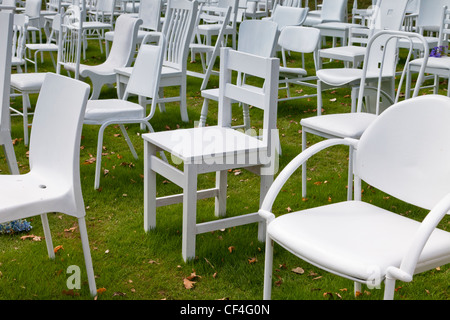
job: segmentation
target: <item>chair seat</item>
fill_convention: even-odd
[[[363,58],[366,52],[366,47],[358,46],[344,46],[342,47],[335,47],[331,48],[323,49],[319,51],[319,56],[322,58],[332,58],[338,60],[344,60],[353,59],[357,57],[359,57]]]
[[[85,115],[85,120],[91,121],[100,122],[116,118],[117,119],[125,120],[132,119],[139,119],[143,118],[144,108],[138,104],[124,100],[116,99],[103,99],[101,100],[89,100],[87,104]]]
[[[437,37],[424,37],[425,40],[428,44],[430,49],[431,48],[438,46],[439,38]],[[399,47],[405,48],[409,48],[410,43],[409,42],[407,39],[399,39],[398,44]],[[422,42],[418,39],[417,38],[413,38],[412,40],[413,46],[414,48],[421,49],[423,46]]]
[[[2,205],[0,209],[0,223],[13,220],[37,215],[41,213],[54,212],[62,212],[68,214],[74,214],[73,212],[59,211],[63,208],[58,208],[55,202],[60,197],[64,198],[64,193],[68,192],[68,186],[65,187],[60,181],[53,180],[44,175],[32,174],[28,173],[23,175],[1,175],[2,182],[0,185],[1,201]],[[67,201],[59,201],[63,204],[67,207]],[[40,212],[35,211],[39,207]],[[26,202],[24,196],[26,194]]]
[[[363,74],[363,70],[354,68],[331,68],[329,69],[321,69],[316,72],[316,74],[319,80],[330,85],[341,86],[352,82],[357,80],[359,81]]]
[[[11,75],[11,81],[10,85],[14,88],[20,91],[36,91],[36,92],[40,90],[45,78],[46,73],[15,73]]]
[[[87,22],[83,22],[83,29],[113,29],[113,27],[108,23],[99,22],[95,21],[85,21]],[[72,24],[76,27],[78,27],[79,24],[77,23]]]
[[[428,60],[427,64],[427,68],[440,69],[445,69],[450,70],[450,57],[448,56],[444,56],[439,58],[433,57],[429,57]],[[423,58],[419,58],[414,60],[410,62],[410,66],[416,67],[419,68],[423,63]]]
[[[294,68],[284,67],[280,66],[280,77],[286,76],[290,76],[294,75],[298,76],[298,75],[302,76],[306,76],[307,75],[307,71],[305,69],[301,68]]]
[[[249,159],[259,159],[261,158],[251,157],[251,153],[265,152],[267,148],[257,137],[253,137],[233,129],[229,128],[213,126],[198,128],[182,129],[144,134],[142,137],[147,141],[174,155],[187,163],[202,163],[205,161],[214,161],[214,159],[225,161],[230,157],[242,156],[246,154],[250,155]],[[259,163],[252,163],[255,165]]]
[[[377,117],[375,114],[360,112],[356,112],[352,113],[344,113],[324,115],[301,119],[301,126],[308,129],[316,130],[335,137],[350,138],[359,139],[366,129]]]
[[[26,44],[26,47],[31,50],[50,51],[57,51],[59,46],[53,43],[36,43],[34,44]]]
[[[348,201],[282,215],[269,224],[267,231],[276,242],[304,260],[338,274],[344,274],[356,279],[366,280],[378,275],[383,279],[389,266],[399,267],[402,259],[408,249],[412,239],[421,223],[361,201]],[[420,257],[416,271],[425,270],[450,262],[450,233],[435,228]]]

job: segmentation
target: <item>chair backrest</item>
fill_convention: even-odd
[[[101,21],[105,23],[109,23],[112,25],[114,21],[114,16],[116,0],[97,0],[96,6],[94,12],[96,13],[95,18],[97,21]]]
[[[192,1],[186,0],[168,0],[164,23],[163,25],[162,32],[165,36],[167,43],[164,62],[165,65],[182,70],[186,70],[188,52],[190,42],[191,42],[198,9],[198,3],[196,0]]]
[[[375,4],[373,19],[369,27],[376,30],[393,30],[397,31],[401,29],[403,23],[407,5],[409,0],[378,0],[376,6]]]
[[[347,7],[347,0],[323,0],[321,12],[321,16],[322,22],[334,21],[340,21],[344,22],[345,20],[346,13]]]
[[[383,78],[391,78],[393,83],[397,70],[396,70],[398,59],[398,41],[405,38],[409,44],[409,50],[399,82],[397,86],[397,92],[395,98],[391,96],[391,101],[387,102],[388,106],[398,102],[401,95],[402,89],[408,66],[414,52],[414,48],[413,41],[416,40],[422,43],[424,50],[423,57],[424,61],[421,67],[413,95],[413,98],[417,96],[421,85],[423,81],[425,68],[427,64],[429,52],[427,43],[423,36],[417,33],[400,31],[384,30],[376,33],[371,38],[368,44],[364,60],[363,71],[363,75],[361,79],[357,108],[357,112],[362,112],[363,97],[365,93],[367,79],[371,78],[377,80],[376,93],[376,105],[374,113],[378,115],[382,112],[380,105],[382,89],[381,85]]]
[[[281,30],[278,40],[278,44],[281,48],[282,53],[283,65],[286,66],[286,56],[285,51],[291,51],[301,53],[313,53],[314,62],[316,67],[318,64],[318,60],[317,51],[319,48],[321,38],[319,29],[311,27],[295,26],[287,26]]]
[[[12,40],[13,38],[12,45],[12,58],[14,58],[18,61],[24,59],[25,49],[27,37],[27,31],[29,20],[28,16],[24,14],[14,14],[14,24],[13,33]]]
[[[31,18],[39,17],[40,15],[42,0],[27,0],[25,6],[24,14]]]
[[[240,24],[239,33],[239,38],[237,50],[243,52],[265,57],[269,57],[274,54],[275,46],[279,33],[277,24],[275,22],[266,20],[245,20]]]
[[[30,139],[30,150],[29,155],[30,169],[44,176],[51,176],[60,180],[58,186],[63,190],[70,190],[74,184],[79,184],[79,174],[80,160],[79,156],[81,133],[85,109],[90,89],[89,85],[80,81],[56,74],[48,73],[41,88],[36,105]]]
[[[10,102],[10,83],[12,51],[12,41],[13,19],[13,14],[6,12],[0,12],[0,30],[2,30],[2,34],[0,37],[0,85],[1,83],[0,92],[0,101],[1,105],[0,118],[0,131],[10,131],[10,114],[9,110]]]
[[[276,6],[273,12],[271,20],[277,23],[279,31],[281,30],[286,26],[299,26],[303,24],[306,19],[309,8],[302,8],[282,6]]]
[[[157,45],[149,44],[152,35],[145,36],[142,42],[129,80],[124,94],[123,99],[126,100],[130,94],[139,95],[137,96],[151,98],[152,102],[150,112],[147,117],[148,119],[152,118],[156,109],[158,92],[161,72],[166,43],[164,35],[159,32],[159,40]],[[146,104],[143,105],[144,109]]]
[[[231,7],[231,11],[229,20],[229,24],[232,28],[236,29],[237,27],[237,22],[240,21],[238,16],[239,6],[240,8],[239,1],[231,0],[218,0],[217,5],[217,7],[226,8]]]
[[[429,1],[421,0],[419,8],[419,14],[417,19],[417,23],[418,31],[422,34],[427,31],[432,31],[436,32],[439,28],[441,15],[442,11],[440,10],[445,6],[450,7],[450,0],[433,0],[433,4],[431,6]]]
[[[142,24],[142,20],[131,15],[127,14],[121,14],[117,19],[115,28],[114,37],[110,53],[104,63],[113,65],[117,67],[126,67],[130,66],[133,61],[136,48],[137,33],[141,24]]]
[[[59,13],[61,8],[61,0],[49,0],[47,4],[47,9],[50,11],[54,11]]]
[[[401,200],[423,208],[430,209],[440,200],[450,192],[450,144],[450,127],[447,122],[450,117],[450,98],[439,95],[426,95],[403,101],[391,107],[382,114],[378,118],[370,127],[366,129],[359,142],[354,169],[356,175],[373,187],[381,190]],[[411,128],[420,128],[420,130],[415,130]]]
[[[444,52],[448,52],[448,45],[450,33],[450,12],[449,7],[445,6],[444,6],[442,10],[441,17],[441,21],[439,31],[439,36],[438,47],[444,47]]]
[[[138,16],[143,22],[141,26],[141,29],[156,31],[161,31],[161,10],[162,0],[147,0],[145,1],[141,1],[139,5],[139,11]]]
[[[232,119],[232,104],[234,101],[253,106],[264,111],[262,142],[268,147],[269,153],[275,142],[272,139],[272,131],[276,130],[279,70],[280,62],[278,58],[264,57],[259,56],[226,48],[221,48],[220,65],[218,112],[218,125],[222,127],[231,127]],[[243,85],[241,80],[232,76],[233,72],[253,76],[262,79],[263,85],[260,87],[246,83]]]

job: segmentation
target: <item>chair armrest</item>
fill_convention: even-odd
[[[262,204],[259,213],[266,217],[268,212],[271,212],[273,204],[278,194],[283,186],[292,174],[311,157],[317,153],[329,147],[339,145],[345,145],[350,146],[356,149],[358,140],[352,139],[328,139],[315,144],[302,152],[298,155],[282,170],[278,176],[274,181],[268,191]]]
[[[411,281],[418,261],[421,253],[427,242],[431,234],[445,215],[450,213],[450,193],[437,203],[422,222],[408,250],[402,260],[400,268],[391,267],[387,269],[387,276],[406,282]]]

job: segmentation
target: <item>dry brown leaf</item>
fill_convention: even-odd
[[[235,247],[234,246],[230,246],[229,248],[228,246],[228,250],[231,254],[235,249]]]
[[[63,249],[64,250],[63,246],[61,245],[57,246],[54,248],[54,253],[57,253],[59,250]]]
[[[41,239],[42,237],[34,235],[25,235],[27,236],[22,236],[21,238],[22,240],[31,239],[33,241],[41,241]]]
[[[97,293],[100,294],[102,294],[107,291],[107,289],[103,287],[98,289],[97,288]]]
[[[193,288],[195,283],[197,282],[191,281],[189,279],[185,278],[183,280],[184,286],[187,290],[188,288],[188,290]]]
[[[257,262],[258,261],[256,257],[252,257],[254,258],[249,258],[248,260],[249,264],[252,264]]]
[[[297,274],[304,274],[304,272],[305,272],[303,268],[299,267],[297,267],[291,270],[291,271]]]

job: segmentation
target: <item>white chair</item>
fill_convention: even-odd
[[[50,55],[53,64],[56,70],[55,58],[52,53],[58,51],[58,34],[60,30],[60,13],[55,14],[52,20],[52,26],[51,31],[47,39],[46,43],[37,43],[33,44],[29,43],[26,44],[26,48],[30,53],[34,51],[34,59],[30,59],[25,57],[26,60],[31,63],[35,66],[35,72],[38,72],[38,62],[37,55],[41,52],[48,52]]]
[[[345,75],[346,80],[355,82],[354,88],[357,88],[358,98],[357,108],[349,113],[344,113],[321,115],[302,119],[300,123],[302,127],[302,152],[307,146],[307,134],[313,134],[327,139],[338,138],[346,138],[359,139],[366,129],[381,113],[399,100],[407,71],[407,66],[413,54],[413,38],[421,39],[424,47],[428,45],[421,34],[387,30],[378,32],[370,39],[365,57],[363,69],[343,68],[340,72]],[[397,71],[398,39],[410,39],[410,46],[398,85],[395,84],[395,76]],[[349,158],[348,183],[348,200],[352,199],[353,172],[352,167],[352,153],[350,149]],[[302,196],[306,198],[307,178],[306,162],[302,166]],[[421,69],[415,89],[414,97],[418,95],[419,89],[424,77],[424,68]],[[365,110],[363,110],[363,98],[365,105]],[[318,86],[320,91],[320,80]],[[424,58],[427,59],[427,53]],[[397,86],[397,92],[394,91]]]
[[[25,58],[25,53],[27,34],[29,18],[23,14],[14,14],[14,26],[12,36],[12,47],[13,49],[11,59],[11,66],[17,70],[17,72],[27,71],[27,66]]]
[[[347,5],[347,0],[324,0],[320,12],[318,16],[311,12],[307,17],[304,23],[305,26],[314,26],[321,23],[330,22],[342,22],[345,20]]]
[[[160,33],[160,40],[157,46],[147,44],[147,39],[153,38],[153,34],[145,37],[140,47],[130,79],[125,90],[124,96],[120,99],[111,99],[89,100],[86,109],[84,124],[91,125],[100,125],[98,137],[96,163],[95,180],[94,188],[98,189],[100,185],[102,152],[103,152],[103,133],[107,126],[114,124],[119,125],[133,155],[137,159],[137,154],[127,134],[124,124],[140,123],[147,127],[150,132],[155,132],[149,122],[153,116],[156,110],[157,98],[162,65],[163,55],[165,48],[165,41],[164,36]],[[152,102],[150,112],[146,116],[146,102],[143,98],[151,98]],[[140,104],[127,101],[130,94],[138,95]]]
[[[186,0],[169,0],[162,30],[167,42],[164,63],[161,75],[158,103],[160,110],[165,111],[165,102],[180,102],[180,108],[181,118],[183,122],[189,122],[189,117],[187,111],[186,91],[187,89],[187,64],[190,41],[191,43],[198,7],[198,2]],[[115,70],[117,77],[117,89],[119,98],[123,96],[123,89],[128,81],[133,67],[117,67]],[[164,97],[164,87],[179,87],[179,96],[173,97]]]
[[[248,0],[247,2],[247,6],[245,12],[245,16],[246,18],[257,19],[261,19],[261,18],[269,16],[270,3],[269,0]]]
[[[37,43],[36,32],[39,36],[39,43],[43,43],[42,38],[43,20],[41,18],[41,13],[42,0],[27,0],[25,4],[25,8],[23,13],[29,18],[29,21],[27,31],[32,33],[32,43]],[[43,61],[43,56],[41,56],[41,60]]]
[[[148,231],[156,227],[156,207],[183,202],[182,256],[185,261],[195,258],[195,243],[197,234],[230,227],[261,221],[257,213],[225,218],[227,195],[226,196],[228,170],[234,168],[245,168],[261,176],[260,196],[262,200],[272,181],[275,170],[275,157],[277,105],[279,59],[256,56],[226,48],[221,48],[220,84],[218,125],[200,128],[182,129],[151,133],[142,135],[144,142],[144,229]],[[262,134],[261,140],[256,137],[231,128],[231,100],[251,105],[264,111]],[[196,224],[196,207],[197,199],[216,197],[215,214],[222,219]],[[156,198],[156,174],[160,174],[183,188],[183,194]],[[197,191],[197,175],[208,172],[216,172],[216,188]],[[246,84],[232,78],[232,71],[255,76],[264,80],[262,87]],[[155,156],[158,150],[166,151],[184,163],[182,171]],[[264,234],[263,225],[260,224],[258,240],[263,240]]]
[[[271,21],[263,20],[246,20],[241,23],[239,30],[239,41],[237,50],[240,52],[244,52],[263,57],[270,57],[274,55],[276,43],[279,33],[277,24]],[[205,126],[209,107],[210,100],[219,101],[219,88],[210,88],[201,91],[201,95],[204,99],[200,116],[199,127]],[[248,129],[250,126],[248,112],[248,105],[243,104],[244,124],[244,128]],[[264,38],[264,42],[260,40]]]
[[[361,284],[365,284],[370,288],[381,288],[381,282],[385,282],[384,299],[391,300],[395,297],[395,281],[411,282],[416,274],[450,263],[450,233],[436,227],[442,218],[450,212],[450,177],[448,167],[450,159],[450,149],[448,145],[450,130],[448,123],[450,116],[450,98],[432,95],[410,99],[398,103],[379,116],[367,129],[359,141],[350,139],[333,139],[318,143],[292,160],[279,175],[268,192],[260,211],[261,216],[267,219],[267,233],[265,257],[264,299],[271,299],[273,256],[274,241],[303,260],[326,271],[355,282],[355,291],[361,292]],[[355,151],[355,173],[359,178],[354,192],[360,196],[356,199],[312,208],[275,217],[272,211],[273,203],[285,183],[296,169],[317,152],[336,145],[351,146]],[[430,210],[425,219],[421,222],[363,201],[361,197],[361,180],[379,190],[409,204]],[[421,128],[420,133],[412,133],[410,128]]]
[[[299,26],[304,24],[309,8],[305,8],[291,7],[279,5],[275,7],[271,16],[263,19],[266,20],[270,20],[278,24],[278,30],[281,31],[284,27],[289,26]]]
[[[238,24],[240,20],[239,15],[239,11],[240,1],[226,0],[218,0],[214,6],[223,8],[227,8],[231,5],[231,14],[229,20],[229,22],[224,31],[223,31],[226,37],[231,36],[232,40],[232,48],[236,50],[238,32],[237,30]],[[204,23],[200,24],[196,27],[196,33],[204,38],[204,45],[211,45],[213,36],[218,36],[221,31],[222,26],[221,21],[216,21],[213,20],[209,21],[204,21]]]
[[[138,18],[142,20],[142,23],[138,31],[136,42],[140,44],[146,35],[150,32],[155,31],[160,32],[162,24],[161,21],[162,0],[146,0],[139,4]],[[109,55],[109,42],[112,42],[114,37],[114,31],[107,31],[104,36],[105,40],[106,54]]]
[[[98,99],[102,87],[106,84],[112,84],[116,82],[116,68],[122,68],[129,67],[133,61],[136,47],[136,37],[139,26],[143,21],[139,19],[126,14],[119,16],[116,22],[116,32],[110,53],[105,61],[101,64],[92,66],[93,65],[79,64],[79,76],[82,78],[89,78],[92,82],[92,93],[90,99],[93,100]],[[64,67],[69,71],[76,72],[76,65],[72,64],[65,64]]]
[[[191,60],[194,59],[195,55],[199,53],[202,66],[202,73],[189,70],[187,70],[187,75],[197,77],[203,79],[200,90],[206,89],[209,78],[214,71],[213,68],[219,54],[220,46],[226,46],[224,41],[225,37],[225,31],[229,22],[232,8],[237,6],[239,0],[230,0],[229,2],[231,5],[227,7],[214,7],[210,6],[199,8],[199,19],[210,23],[213,21],[222,26],[215,40],[215,44],[208,45],[202,42],[199,33],[195,34],[197,41],[193,41],[189,46],[191,53]]]
[[[400,0],[396,1],[384,0],[378,0],[375,6],[372,10],[372,14],[368,27],[359,26],[361,27],[349,27],[348,43],[343,46],[338,47],[326,48],[319,50],[319,56],[320,60],[325,59],[330,59],[343,61],[349,64],[353,67],[358,67],[360,63],[364,60],[364,56],[366,51],[366,46],[369,39],[377,30],[390,30],[397,31],[401,29],[405,14],[408,0]],[[406,40],[406,48],[410,45]]]
[[[2,175],[0,181],[0,187],[2,198],[0,209],[0,222],[26,218],[41,215],[48,254],[52,260],[55,256],[47,216],[47,212],[60,212],[78,218],[78,222],[88,278],[90,292],[93,297],[97,294],[85,222],[85,209],[81,189],[79,167],[79,155],[82,124],[82,120],[89,92],[89,85],[67,77],[49,73],[44,82],[38,99],[31,138],[29,155],[30,169],[28,173],[19,176],[11,175]]]
[[[425,73],[433,76],[434,82],[431,86],[433,88],[434,94],[438,94],[439,86],[439,78],[445,78],[450,79],[450,58],[447,54],[448,50],[448,45],[450,30],[450,11],[448,7],[444,5],[442,12],[440,28],[439,33],[440,37],[439,38],[438,47],[442,47],[443,51],[440,56],[430,56],[426,62],[424,58],[415,59],[409,63],[406,97],[409,97],[411,89],[412,74],[419,72],[422,66],[425,65]],[[447,88],[447,96],[450,96],[450,82]],[[429,84],[428,86],[424,86],[421,88],[430,88]]]
[[[279,88],[286,90],[286,98],[279,98],[278,101],[284,101],[296,99],[308,98],[317,96],[317,94],[309,94],[298,96],[291,96],[290,84],[299,85],[316,88],[317,78],[315,74],[310,76],[304,68],[288,66],[286,56],[286,51],[291,52],[295,52],[303,54],[311,54],[314,60],[315,68],[317,72],[317,53],[320,43],[320,31],[315,28],[299,26],[286,26],[281,31],[278,40],[278,44],[281,48],[282,60],[282,65],[280,68],[280,84],[284,84],[284,87]]]
[[[12,45],[12,36],[14,15],[12,13],[0,11],[0,29],[2,33],[0,37],[0,99],[1,106],[0,115],[0,144],[3,148],[4,152],[10,172],[15,175],[19,174],[19,170],[14,149],[12,142],[10,126],[10,114],[9,110],[10,102],[10,85],[11,67]]]

